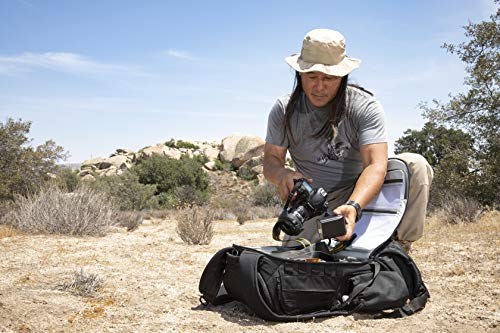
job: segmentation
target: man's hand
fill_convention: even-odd
[[[266,143],[264,149],[264,164],[263,162],[264,175],[266,179],[277,186],[279,195],[281,200],[285,201],[287,198],[294,185],[294,179],[305,178],[311,184],[313,180],[305,177],[302,173],[285,168],[285,161],[287,148],[278,146],[272,144]]]
[[[302,173],[293,171],[288,169],[283,169],[279,176],[278,187],[278,192],[281,200],[285,201],[290,193],[294,186],[294,180],[304,178],[310,183],[314,181],[310,178],[305,177]]]
[[[345,241],[350,239],[354,231],[356,218],[356,214],[357,214],[356,210],[353,206],[349,205],[341,205],[334,210],[332,211],[336,214],[341,214],[345,217],[346,223],[346,235],[335,238],[339,241]]]

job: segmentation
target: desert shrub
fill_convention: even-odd
[[[247,221],[252,220],[252,217],[250,213],[250,209],[247,207],[242,205],[238,205],[233,208],[232,211],[236,216],[236,221],[241,225],[242,225]]]
[[[281,205],[282,201],[280,199],[276,186],[270,183],[266,182],[264,185],[260,185],[256,186],[252,194],[255,205],[266,206],[272,206]]]
[[[450,224],[472,223],[476,222],[484,211],[484,207],[476,200],[472,198],[468,198],[457,196],[448,196],[442,205],[442,216],[443,222]]]
[[[87,297],[94,296],[103,286],[103,280],[95,274],[88,274],[83,271],[83,269],[79,269],[81,270],[75,272],[72,281],[59,284],[54,288],[62,291],[67,291],[74,295]]]
[[[197,145],[190,142],[181,140],[177,140],[177,141],[172,138],[169,141],[165,142],[165,145],[172,148],[179,148],[194,149],[198,149],[201,148]]]
[[[141,184],[137,175],[130,172],[126,172],[121,175],[111,176],[96,177],[96,180],[85,185],[96,190],[107,194],[114,199],[117,208],[121,210],[135,210],[152,209],[160,207],[159,206],[158,198],[154,196],[156,192],[156,186],[154,185]]]
[[[206,163],[210,161],[208,157],[206,155],[200,154],[198,155],[193,155],[192,159],[196,160],[199,164],[203,166]],[[184,156],[184,158],[186,157],[188,156]]]
[[[196,158],[191,158],[184,156],[178,160],[168,158],[154,153],[150,158],[142,161],[130,170],[138,176],[139,181],[143,184],[149,184],[157,186],[156,194],[165,193],[159,200],[165,204],[171,204],[175,206],[180,203],[176,198],[176,190],[182,186],[189,186],[205,200],[208,198],[208,177],[202,168],[202,163]]]
[[[116,215],[114,221],[114,225],[122,227],[124,227],[129,231],[133,231],[138,228],[138,226],[143,223],[142,222],[144,218],[144,214],[142,212],[134,211],[119,211]]]
[[[178,204],[179,202],[174,191],[169,191],[171,192],[162,192],[156,195],[158,202],[159,207],[166,209],[170,209],[175,208]]]
[[[273,206],[258,206],[252,207],[252,213],[253,219],[260,218],[277,218],[281,212],[283,208],[282,205],[277,205]]]
[[[141,212],[143,219],[154,219],[171,220],[175,220],[176,218],[176,212],[175,210],[167,209],[156,209],[154,210],[145,210]]]
[[[176,232],[185,243],[189,244],[204,245],[209,244],[213,236],[213,229],[212,222],[215,218],[212,210],[206,208],[194,206],[194,207],[180,211],[177,218]]]
[[[81,179],[78,175],[78,171],[65,167],[59,167],[55,173],[56,177],[54,180],[54,182],[58,188],[68,192],[72,192],[76,190],[76,189],[80,183]]]
[[[208,197],[208,192],[205,192],[197,190],[191,186],[187,185],[183,185],[175,188],[176,206],[186,206],[201,205],[207,201]]]
[[[214,170],[219,170],[230,171],[232,170],[232,166],[230,162],[224,162],[219,159],[217,159],[213,162],[215,162]]]
[[[107,195],[96,191],[86,187],[81,187],[72,193],[67,193],[53,186],[41,190],[40,192],[26,197],[20,196],[16,198],[17,209],[13,212],[11,222],[14,227],[27,232],[56,234],[79,235],[77,236],[88,235],[94,236],[105,234],[107,228],[111,223],[116,211]]]
[[[7,201],[0,201],[0,225],[8,223],[8,220],[12,218],[12,214],[15,208],[15,204],[14,201],[10,200],[5,200]]]
[[[213,208],[214,215],[214,219],[217,220],[235,220],[238,218],[237,217],[230,209],[224,208],[215,208],[214,210]]]
[[[165,145],[172,148],[176,148],[176,143],[175,139],[171,138],[169,141],[165,142]]]

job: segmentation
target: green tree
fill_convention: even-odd
[[[418,153],[425,157],[429,163],[435,170],[435,177],[432,186],[430,204],[430,208],[439,207],[446,201],[449,194],[470,197],[475,197],[474,188],[478,180],[477,174],[473,172],[474,168],[474,160],[470,157],[474,155],[474,139],[468,134],[459,129],[454,129],[436,125],[434,122],[427,122],[424,126],[422,130],[406,130],[403,137],[399,138],[395,144],[395,153],[412,152]]]
[[[425,103],[421,105],[425,117],[446,126],[464,130],[474,139],[474,148],[472,153],[469,157],[470,173],[474,175],[475,181],[470,183],[473,188],[469,191],[483,204],[495,205],[499,203],[500,183],[500,133],[500,114],[499,110],[500,102],[499,76],[500,60],[500,26],[499,22],[500,8],[497,8],[496,13],[490,16],[490,20],[477,23],[469,23],[464,28],[467,41],[459,44],[450,44],[446,43],[442,46],[450,53],[457,55],[466,65],[466,76],[464,80],[466,91],[455,95],[450,95],[450,100],[446,102],[434,100],[432,106]],[[462,159],[458,159],[457,163],[464,163]],[[500,1],[495,0],[497,5]]]
[[[13,199],[15,194],[25,195],[29,193],[37,191],[43,183],[49,179],[48,174],[56,172],[57,168],[56,162],[60,160],[66,160],[67,153],[51,139],[36,147],[29,146],[32,140],[27,137],[31,126],[31,122],[27,121],[9,119],[5,122],[0,122],[0,201],[5,200]]]
[[[409,129],[404,132],[404,135],[395,142],[395,153],[398,154],[405,152],[412,152],[420,154],[425,157],[432,167],[437,167],[442,160],[454,153],[458,151],[464,155],[469,156],[474,152],[474,139],[468,134],[459,129],[447,128],[443,126],[439,126],[433,122],[427,122],[421,130],[413,130]],[[469,160],[469,157],[466,157],[465,160]]]

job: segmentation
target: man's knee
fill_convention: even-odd
[[[405,161],[408,166],[410,173],[410,183],[416,183],[420,185],[430,185],[433,179],[434,173],[432,168],[427,161],[422,155],[414,153],[403,153],[395,156],[395,157]]]

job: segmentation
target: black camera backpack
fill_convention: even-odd
[[[356,225],[355,233],[359,236],[345,250],[332,254],[325,242],[320,242],[301,249],[276,246],[252,248],[235,245],[221,250],[214,255],[207,265],[200,280],[199,289],[202,295],[200,299],[203,304],[219,305],[235,300],[246,304],[255,314],[264,319],[275,321],[293,321],[305,319],[364,312],[377,313],[386,317],[398,317],[410,315],[424,308],[429,295],[416,265],[397,242],[391,240],[391,236],[400,221],[406,206],[409,179],[408,170],[404,162],[396,159],[390,159],[385,183],[380,193],[363,211],[363,217]]]

